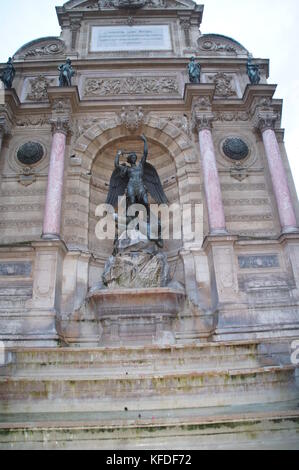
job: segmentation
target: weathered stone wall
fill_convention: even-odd
[[[0,163],[0,242],[1,246],[0,275],[0,310],[6,325],[3,329],[10,338],[36,338],[37,343],[56,341],[60,326],[75,318],[73,338],[80,337],[79,320],[89,317],[84,308],[88,290],[98,284],[106,260],[112,250],[112,241],[98,241],[95,235],[97,205],[105,201],[117,149],[143,151],[139,135],[145,133],[149,142],[149,161],[156,167],[170,203],[197,204],[202,207],[203,216],[191,223],[200,227],[201,240],[165,242],[165,248],[173,279],[185,287],[187,304],[176,322],[177,340],[186,341],[203,337],[203,330],[212,328],[217,319],[215,339],[251,337],[258,335],[291,335],[298,330],[299,275],[298,270],[298,234],[299,206],[284,146],[280,120],[282,102],[273,98],[276,87],[267,83],[269,65],[267,60],[253,59],[260,69],[260,85],[250,86],[247,70],[248,51],[233,39],[216,34],[202,35],[199,31],[203,8],[188,1],[184,4],[161,6],[159,2],[140,10],[131,17],[116,9],[70,2],[57,10],[62,30],[61,38],[44,38],[25,45],[15,54],[16,77],[13,90],[6,91],[6,105],[0,107],[1,154]],[[91,39],[93,26],[127,27],[169,25],[171,47],[164,50],[114,51],[92,50]],[[45,206],[50,162],[55,156],[65,163],[63,181],[53,181],[63,186],[60,230],[49,240],[41,239],[46,215]],[[283,227],[277,196],[280,186],[274,184],[262,136],[265,128],[271,129],[270,146],[278,142],[292,204],[286,208],[292,220],[292,209],[297,217],[294,227]],[[76,74],[71,88],[58,88],[58,66],[71,57]],[[42,147],[42,158],[28,163],[18,160],[18,150],[29,141]],[[201,70],[201,85],[188,84],[187,64],[192,55],[200,56]],[[65,135],[66,149],[62,156],[56,148],[51,158],[52,132]],[[26,270],[28,259],[32,266],[30,274]]]

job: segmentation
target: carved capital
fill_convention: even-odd
[[[192,127],[198,131],[205,129],[212,130],[212,123],[215,117],[211,110],[211,105],[210,98],[206,96],[196,99],[193,104],[192,109]]]
[[[267,110],[265,110],[257,109],[253,119],[254,123],[254,126],[262,133],[267,130],[270,129],[274,130],[275,128],[276,121],[278,120],[279,116],[279,115],[272,110],[271,109]]]
[[[70,22],[70,27],[71,31],[75,31],[75,32],[79,31],[81,27],[81,23],[80,19],[72,18]]]
[[[185,31],[189,31],[191,27],[191,22],[189,18],[181,18],[180,20],[180,24],[183,30]]]
[[[214,119],[214,115],[213,114],[207,115],[208,114],[204,115],[197,116],[196,120],[197,130],[200,131],[207,129],[211,131],[213,126],[212,125]]]
[[[71,134],[71,114],[72,108],[70,99],[62,97],[54,99],[52,103],[52,116],[50,120],[51,127],[53,133],[59,132],[63,133],[68,136]]]
[[[70,118],[66,117],[58,117],[50,119],[50,123],[52,128],[52,133],[62,133],[66,135],[67,136],[71,134],[72,133],[71,124]]]

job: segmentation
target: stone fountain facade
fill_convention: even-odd
[[[284,132],[281,128],[282,101],[274,97],[276,86],[268,82],[269,60],[253,58],[252,63],[259,66],[261,82],[251,86],[247,73],[248,51],[234,39],[216,34],[200,34],[204,7],[189,0],[165,0],[134,2],[71,0],[57,10],[62,36],[39,39],[23,46],[13,55],[16,74],[13,88],[5,92],[5,104],[0,106],[0,336],[7,349],[5,368],[1,368],[0,393],[6,412],[16,412],[29,397],[34,396],[39,367],[43,362],[49,365],[49,385],[45,378],[38,402],[27,402],[27,411],[41,413],[49,396],[65,400],[67,410],[72,396],[84,400],[84,394],[76,381],[83,367],[101,374],[94,358],[107,363],[106,377],[125,369],[135,377],[114,384],[127,390],[132,408],[139,385],[145,393],[144,410],[230,405],[228,395],[221,396],[226,383],[233,397],[245,388],[243,404],[279,402],[296,398],[294,366],[290,364],[291,342],[299,337],[299,206],[284,144]],[[142,283],[131,274],[129,284],[117,259],[107,272],[107,261],[113,250],[113,241],[96,239],[97,206],[105,201],[116,152],[120,149],[141,151],[139,136],[144,133],[150,146],[149,161],[157,170],[170,204],[195,204],[201,208],[201,217],[193,215],[192,224],[199,227],[201,238],[167,241],[158,256],[142,249],[136,262],[145,272]],[[289,434],[280,440],[296,448],[295,436],[299,412],[290,405],[289,411],[276,412],[288,424]],[[175,424],[189,444],[210,446],[204,425],[197,422],[192,437],[179,423]],[[266,436],[268,431],[280,429],[271,410],[262,410],[253,430]],[[105,402],[84,403],[85,412],[102,411],[116,398],[122,408],[127,404],[116,395],[109,395],[110,385],[101,385]],[[69,57],[76,72],[72,87],[58,87],[58,68]],[[192,55],[199,58],[201,66],[201,84],[189,84],[187,65]],[[13,382],[20,380],[18,369],[32,378],[30,393],[17,393]],[[12,438],[1,438],[0,448],[13,441],[17,447],[27,447],[23,432],[10,430]],[[75,376],[61,387],[54,385],[55,367]],[[252,429],[242,414],[235,432]],[[121,440],[126,434],[123,421],[114,436]],[[96,395],[95,382],[90,379],[88,400]],[[138,379],[138,374],[149,374],[151,385]],[[207,400],[196,397],[202,385]],[[132,430],[128,432],[133,446],[138,442]],[[147,283],[157,266],[160,274]],[[179,374],[190,387],[181,388]],[[157,373],[163,376],[158,385],[153,378]],[[209,386],[220,395],[209,397]],[[64,425],[65,436],[71,433],[71,426]],[[169,446],[176,445],[174,437],[169,437]],[[78,442],[85,441],[81,434],[76,437]],[[71,382],[77,384],[71,394]],[[101,285],[104,273],[106,288]]]

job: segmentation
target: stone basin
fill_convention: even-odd
[[[97,318],[102,328],[101,345],[130,344],[171,344],[175,342],[173,331],[173,324],[178,314],[184,307],[185,293],[181,289],[161,288],[131,289],[113,289],[99,290],[94,292],[89,295],[90,306],[96,313]]]

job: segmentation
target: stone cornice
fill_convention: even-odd
[[[215,90],[215,84],[193,84],[187,83],[185,86],[184,94],[183,98],[185,106],[191,110],[194,106],[196,100],[205,100],[205,103],[209,102],[208,108],[210,108],[212,102],[213,102]],[[202,107],[205,109],[208,109],[206,104]]]
[[[107,6],[108,7],[96,7],[88,9],[83,7],[78,6],[73,8],[69,8],[65,5],[56,7],[56,12],[60,26],[63,27],[67,24],[70,18],[75,16],[81,14],[84,20],[92,20],[101,18],[108,19],[114,19],[116,11],[117,12],[123,15],[128,14],[128,9],[119,9]],[[194,2],[190,2],[190,6],[181,4],[179,8],[174,6],[170,7],[163,5],[150,8],[151,7],[142,8],[138,9],[138,17],[141,18],[146,17],[147,19],[150,13],[151,17],[175,17],[179,11],[180,14],[186,14],[191,13],[193,18],[197,17],[197,21],[200,26],[203,17],[204,5],[199,5]]]
[[[107,70],[107,66],[111,70],[119,70],[119,67],[123,67],[125,62],[126,68],[141,69],[148,63],[153,68],[168,68],[182,70],[189,64],[189,57],[160,57],[154,58],[150,57],[144,58],[142,60],[131,57],[125,58],[114,58],[113,61],[101,57],[100,61],[94,58],[82,59],[73,59],[73,64],[76,70],[87,70],[91,69],[95,71],[102,70]],[[42,62],[28,58],[25,60],[16,60],[14,63],[17,73],[31,72],[35,72],[43,74],[53,70],[53,65],[60,64],[63,59],[59,56],[52,56],[47,59],[44,57]],[[210,57],[204,56],[199,59],[203,68],[212,66],[216,69],[221,68],[225,73],[226,69],[231,72],[232,68],[237,70],[241,68],[244,70],[247,64],[247,59],[235,57]],[[259,59],[254,62],[265,67],[268,72],[269,60],[265,59]],[[5,65],[3,62],[0,67]]]
[[[203,110],[214,113],[217,121],[221,120],[218,116],[229,114],[232,118],[224,119],[224,121],[247,121],[253,119],[256,109],[265,102],[271,102],[271,109],[279,116],[282,110],[282,100],[277,100],[272,98],[276,89],[276,85],[267,85],[247,86],[242,99],[238,99],[214,100],[215,84],[198,84],[198,85],[186,83],[183,98],[170,98],[163,96],[156,98],[151,98],[137,97],[134,101],[135,106],[142,106],[144,111],[158,112],[167,108],[169,112],[187,113],[191,113],[194,106],[195,100],[204,98],[209,100],[211,104]],[[67,109],[62,108],[60,114],[83,116],[87,113],[120,112],[121,107],[127,104],[127,97],[123,98],[119,96],[117,100],[113,97],[104,99],[80,99],[77,87],[74,86],[69,88],[53,87],[48,88],[49,103],[20,103],[15,90],[7,90],[6,97],[6,104],[4,107],[12,123],[17,119],[21,120],[29,116],[38,116],[42,115],[51,118],[53,111],[53,104],[60,100],[68,103]]]

